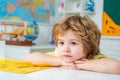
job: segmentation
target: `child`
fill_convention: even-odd
[[[67,18],[56,24],[53,29],[53,36],[57,47],[56,47],[55,51],[51,52],[45,54],[41,52],[36,52],[31,54],[27,57],[26,62],[28,62],[36,65],[53,66],[57,66],[62,68],[73,69],[86,70],[98,72],[116,74],[120,74],[120,62],[114,59],[110,58],[108,58],[104,55],[100,53],[99,45],[100,41],[101,34],[98,28],[92,20],[87,16],[82,17],[77,15],[75,15]]]

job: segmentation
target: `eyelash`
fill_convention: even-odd
[[[74,42],[70,42],[74,45],[78,44],[75,42]]]
[[[63,42],[58,42],[58,44],[63,45],[65,43]]]
[[[58,42],[58,44],[63,45],[64,45],[64,42]],[[72,45],[77,45],[77,43],[75,42],[71,42]]]

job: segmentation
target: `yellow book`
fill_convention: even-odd
[[[24,74],[37,71],[47,69],[52,67],[44,67],[31,64],[21,61],[14,60],[0,59],[0,71],[9,72],[17,73],[22,74]]]

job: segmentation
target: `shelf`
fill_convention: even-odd
[[[5,45],[6,47],[19,48],[24,48],[35,49],[40,48],[38,49],[43,48],[55,48],[55,45],[47,44],[41,44],[43,45],[39,45],[27,46],[21,46],[9,45]]]
[[[95,12],[83,11],[82,14],[93,14],[94,16]]]
[[[120,37],[116,36],[103,36],[100,38],[105,39],[109,39],[120,40]]]
[[[80,14],[82,12],[78,11],[64,11],[66,12],[62,12],[66,14],[70,14],[79,13]]]
[[[63,0],[61,1],[61,5],[65,5],[63,6],[61,6],[61,11],[59,12],[62,17],[62,18],[67,17],[70,15],[75,15],[73,14],[81,15],[85,15],[83,14],[88,15],[94,14],[93,15],[95,14],[95,4],[94,0],[91,1],[87,0]],[[87,8],[87,9],[86,10],[86,8]],[[88,11],[87,12],[87,10],[88,10]],[[93,11],[92,12],[92,10],[93,10]]]
[[[68,11],[76,11],[80,10],[81,6],[81,0],[65,0],[65,9],[63,10]],[[69,2],[68,3],[68,1],[69,1]]]

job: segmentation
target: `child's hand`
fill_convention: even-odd
[[[83,58],[74,62],[77,68],[77,69],[81,70],[79,69],[83,69],[81,67],[83,63],[84,66],[84,62],[85,64],[88,60],[89,59]]]
[[[61,59],[61,64],[60,68],[69,69],[81,69],[78,67],[80,64],[84,64],[85,62],[85,61],[89,60],[85,58],[81,58],[81,59],[74,62],[66,62],[62,60]]]
[[[74,62],[76,64],[81,64],[85,63],[85,61],[89,60],[85,58],[81,58],[81,59]]]
[[[69,63],[62,61],[62,66],[61,64],[60,68],[69,69],[77,69],[76,65],[74,64],[76,63],[71,63],[73,62]]]

